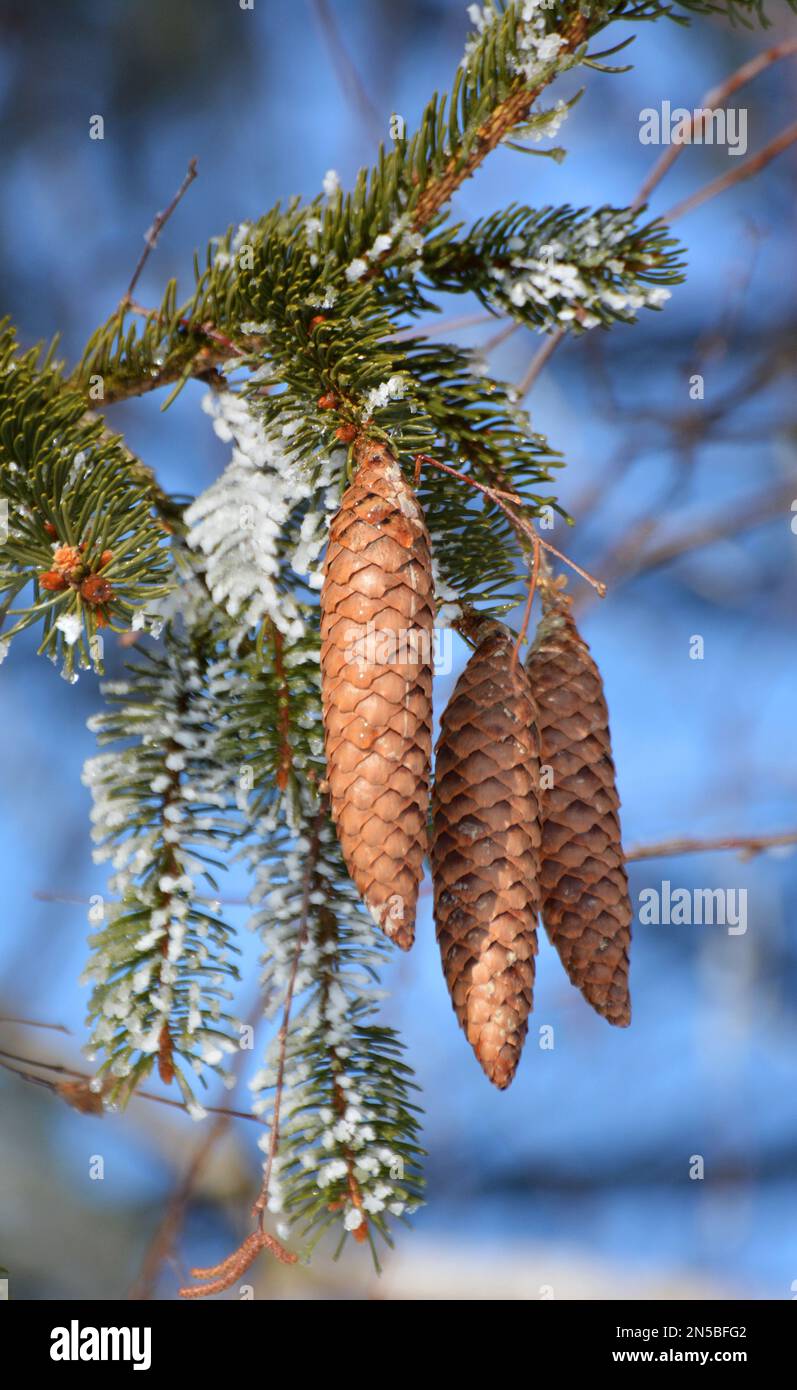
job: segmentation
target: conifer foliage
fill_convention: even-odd
[[[425,854],[431,849],[438,937],[453,1005],[484,1070],[502,1088],[516,1070],[531,1006],[538,908],[573,980],[610,1022],[627,1023],[628,909],[605,711],[597,670],[553,591],[527,670],[502,619],[524,596],[539,544],[534,521],[559,507],[550,485],[561,460],[507,388],[472,355],[414,328],[445,292],[472,292],[493,312],[540,332],[592,332],[661,308],[681,274],[681,252],[666,226],[632,209],[507,206],[469,228],[447,221],[451,195],[501,143],[524,149],[560,129],[569,108],[546,90],[564,71],[612,69],[596,38],[615,19],[633,23],[719,11],[746,24],[763,18],[759,0],[518,0],[469,7],[473,26],[449,93],[429,101],[414,132],[393,140],[347,194],[331,170],[313,201],[290,200],[211,240],[184,300],[171,282],[154,309],[120,303],[70,373],[48,351],[18,349],[9,324],[0,325],[0,476],[9,525],[0,553],[0,657],[28,627],[68,680],[101,664],[115,633],[128,633],[125,675],[100,687],[105,707],[92,723],[102,749],[86,766],[97,860],[111,864],[110,895],[92,923],[89,1006],[98,1098],[123,1103],[151,1071],[179,1089],[196,1119],[204,1113],[194,1092],[239,1046],[236,946],[218,901],[225,868],[236,856],[252,870],[253,926],[262,939],[267,1014],[280,1022],[254,1086],[256,1111],[266,1122],[258,1227],[238,1255],[206,1274],[210,1293],[225,1287],[262,1247],[304,1252],[330,1228],[371,1248],[420,1203],[422,1183],[416,1091],[400,1038],[379,1020],[379,972],[394,943],[409,948]],[[192,380],[206,383],[205,409],[232,458],[208,491],[188,502],[171,497],[94,411],[161,389],[167,403]],[[475,649],[442,720],[431,821],[432,627],[452,622]],[[542,791],[539,741],[559,790]]]

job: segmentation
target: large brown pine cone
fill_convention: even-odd
[[[589,1003],[613,1025],[628,1026],[631,1014],[628,977],[632,913],[622,847],[614,763],[612,759],[607,709],[600,673],[569,612],[570,602],[557,584],[543,583],[543,615],[526,664],[538,709],[543,781],[542,918],[572,983],[579,988]],[[546,788],[545,766],[552,768],[552,787]]]
[[[430,544],[420,507],[390,450],[384,444],[364,442],[355,448],[357,471],[332,522],[321,599],[321,667],[327,770],[332,812],[347,868],[371,913],[387,935],[405,950],[412,945],[418,889],[427,848],[432,716],[432,648],[434,613]]]
[[[526,1035],[533,994],[540,843],[539,764],[534,702],[522,664],[512,669],[513,637],[501,624],[488,623],[479,630],[479,643],[456,685],[443,717],[437,748],[433,805],[432,859],[436,929],[444,969],[455,1012],[488,1078],[502,1090],[513,1078]]]

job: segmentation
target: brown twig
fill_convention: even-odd
[[[721,852],[737,852],[741,858],[750,858],[776,848],[797,846],[797,830],[780,834],[757,836],[733,836],[703,839],[684,837],[647,845],[634,846],[623,855],[626,862],[639,862],[651,859],[675,857],[686,854],[693,854]],[[431,885],[424,885],[420,891],[420,897],[428,896],[432,891]]]
[[[286,1250],[279,1241],[264,1230],[264,1216],[267,1206],[273,1165],[279,1149],[281,1108],[284,1085],[290,1019],[301,956],[308,937],[310,901],[322,827],[326,817],[326,808],[322,805],[313,823],[304,872],[301,910],[294,953],[286,991],[280,1028],[277,1037],[277,1068],[274,1099],[267,1154],[260,1191],[252,1207],[252,1214],[256,1219],[256,1228],[238,1248],[217,1265],[206,1269],[195,1268],[191,1270],[192,1277],[205,1281],[201,1285],[181,1287],[179,1297],[191,1299],[211,1296],[232,1286],[249,1267],[262,1249],[269,1248],[283,1263],[296,1263],[297,1256]]]
[[[454,318],[435,321],[428,327],[411,326],[397,331],[389,335],[388,341],[398,342],[416,338],[427,339],[449,334],[467,327],[475,326],[495,321],[495,314],[483,312],[463,315]]]
[[[197,176],[197,159],[194,157],[189,160],[187,171],[180,186],[165,209],[156,214],[151,225],[144,236],[145,245],[137,263],[126,292],[120,304],[120,311],[124,311],[130,305],[138,280],[151,253],[155,248],[162,229],[173,213],[189,187]]]
[[[797,122],[794,122],[760,151],[740,165],[722,175],[677,204],[662,216],[665,221],[672,222],[735,185],[755,175],[779,155],[797,141]]]
[[[327,0],[313,0],[313,7],[329,48],[333,64],[337,71],[342,90],[347,98],[351,96],[355,107],[378,142],[382,135],[382,119],[368,92],[362,77],[342,39],[335,19]]]
[[[607,590],[607,585],[593,576],[590,572],[580,566],[569,557],[555,547],[552,543],[537,536],[538,543],[543,549],[554,555],[577,574],[598,593],[599,598],[605,597]]]
[[[522,326],[520,322],[511,320],[496,333],[492,335],[480,345],[479,352],[486,356],[494,351],[519,331]]]
[[[416,487],[419,476],[421,464],[427,463],[467,484],[490,498],[505,514],[517,530],[521,531],[532,544],[536,557],[539,546],[553,554],[594,588],[601,598],[606,595],[606,585],[580,566],[548,541],[544,540],[527,520],[517,515],[507,504],[507,500],[519,505],[523,505],[523,499],[517,495],[485,485],[429,455],[419,454],[415,458],[415,471]],[[536,563],[540,562],[537,556]]]
[[[88,1084],[94,1079],[92,1075],[63,1064],[49,1062],[27,1057],[5,1050],[0,1050],[0,1066],[5,1066],[7,1061],[17,1063],[24,1067],[36,1067],[54,1074],[78,1079],[82,1082]],[[180,1110],[187,1114],[187,1108],[183,1102],[138,1089],[132,1093],[131,1099],[142,1099]],[[209,1105],[204,1107],[208,1113],[260,1123],[259,1118],[250,1112]],[[14,1071],[24,1079],[39,1084],[47,1084],[52,1091],[57,1089],[56,1084],[29,1073],[19,1071],[17,1067],[7,1066],[7,1070]]]
[[[249,1235],[234,1253],[216,1266],[203,1268],[195,1267],[190,1272],[193,1277],[210,1282],[180,1288],[179,1294],[182,1299],[197,1299],[225,1291],[238,1281],[254,1261],[261,1250],[268,1249],[283,1263],[292,1264],[297,1262],[297,1256],[285,1250],[275,1238],[260,1229]]]
[[[611,570],[610,579],[612,583],[653,570],[685,554],[759,525],[784,514],[794,499],[797,481],[793,478],[751,500],[747,498],[689,529],[682,529],[671,539],[642,552],[631,563],[619,565]]]
[[[638,861],[697,853],[708,853],[720,851],[736,851],[746,859],[775,848],[797,845],[797,830],[780,834],[757,836],[733,836],[703,839],[684,837],[658,843],[633,847],[625,856],[627,861]]]
[[[540,563],[540,545],[538,536],[534,541],[533,554],[533,564],[530,579],[528,594],[521,625],[513,650],[511,665],[511,670],[514,674],[518,662],[520,649],[525,640],[530,618],[534,595],[537,585]]]
[[[543,369],[566,335],[566,329],[559,327],[550,334],[533,357],[527,370],[515,388],[516,397],[520,401],[524,399],[531,389]]]
[[[64,1034],[71,1035],[71,1030],[64,1025],[56,1023],[44,1022],[21,1017],[5,1016],[0,1016],[0,1024],[8,1024],[60,1032]]]
[[[142,1301],[152,1299],[160,1268],[172,1257],[177,1239],[184,1222],[187,1207],[197,1182],[214,1149],[229,1129],[233,1112],[219,1114],[194,1150],[187,1168],[169,1199],[164,1213],[149,1243],[138,1277],[129,1294],[131,1300]],[[257,999],[247,1016],[248,1025],[254,1029],[264,1014],[264,1001],[259,993]],[[246,1053],[241,1048],[236,1057],[231,1073],[238,1082]]]
[[[766,50],[742,65],[727,78],[703,97],[700,108],[681,123],[673,133],[671,145],[660,156],[643,182],[630,206],[634,211],[647,202],[651,193],[660,183],[689,143],[696,126],[705,124],[704,111],[710,116],[717,107],[724,106],[730,96],[776,62],[797,52],[797,38],[786,40]]]
[[[416,486],[420,475],[420,465],[426,463],[458,479],[494,500],[501,498],[522,505],[524,500],[517,494],[493,488],[483,484],[463,473],[429,455],[419,453],[415,458],[415,470]]]

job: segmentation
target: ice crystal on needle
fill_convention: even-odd
[[[561,51],[567,43],[565,36],[547,29],[548,18],[554,19],[553,4],[543,0],[524,0],[518,5],[515,38],[517,51],[512,64],[515,72],[531,86],[543,79],[554,64],[561,66]],[[485,37],[503,19],[503,9],[492,0],[482,5],[472,4],[466,8],[474,30],[466,43],[463,65],[467,64],[478,51]]]
[[[667,231],[659,222],[639,227],[634,210],[603,207],[589,213],[568,208],[535,210],[516,206],[475,225],[462,245],[463,264],[475,255],[485,267],[484,283],[473,286],[483,301],[498,313],[507,313],[545,332],[566,324],[577,332],[618,321],[631,322],[641,308],[659,309],[671,295],[666,282],[672,282],[680,268]]]
[[[236,1021],[226,1011],[236,971],[229,958],[229,931],[214,908],[215,886],[210,865],[238,827],[231,815],[231,772],[219,750],[220,727],[232,690],[228,672],[196,656],[188,639],[168,630],[164,650],[132,668],[129,680],[109,684],[104,693],[114,708],[89,722],[102,743],[136,739],[126,747],[102,752],[86,762],[83,781],[91,789],[95,862],[110,862],[113,871],[108,888],[118,901],[103,905],[101,929],[92,937],[93,955],[84,977],[94,985],[88,1012],[93,1024],[91,1046],[107,1055],[102,1070],[108,1070],[124,1094],[149,1071],[157,1056],[162,1079],[176,1077],[188,1101],[191,1097],[190,1085],[174,1056],[181,1055],[195,1071],[219,1067],[224,1054],[237,1048]]]
[[[268,1207],[316,1238],[335,1220],[358,1240],[367,1239],[371,1226],[386,1236],[389,1218],[408,1214],[420,1201],[417,1132],[410,1096],[412,1088],[396,1034],[372,1021],[381,993],[375,979],[389,947],[377,937],[344,870],[333,828],[327,823],[295,840],[271,841],[271,852],[256,863],[256,909],[251,925],[262,933],[266,950],[264,982],[274,1013],[281,1013],[287,993],[293,992],[291,1020],[285,1047],[278,1158],[270,1170]],[[278,1034],[270,1044],[265,1066],[252,1081],[256,1112],[273,1121],[271,1090],[276,1086],[282,1045]],[[267,1133],[260,1145],[268,1153],[270,1137]]]
[[[284,558],[283,540],[290,516],[303,507],[302,533],[293,559],[296,572],[307,572],[324,544],[327,514],[326,494],[333,471],[329,462],[320,461],[314,483],[287,442],[296,427],[286,424],[279,437],[269,433],[245,400],[231,392],[205,397],[203,408],[212,416],[217,434],[234,445],[232,459],[222,474],[186,511],[189,546],[204,557],[206,579],[214,600],[235,620],[240,636],[268,616],[278,630],[293,641],[301,637],[305,628],[299,605],[279,581]],[[320,510],[307,505],[315,500],[320,502]]]

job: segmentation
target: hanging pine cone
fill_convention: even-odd
[[[542,764],[552,769],[552,787],[543,791],[542,920],[572,983],[579,988],[589,1003],[613,1025],[628,1026],[631,1012],[628,980],[631,910],[621,839],[619,809],[605,698],[600,673],[570,614],[570,601],[557,583],[542,581],[543,615],[526,664],[538,709]]]
[[[479,630],[479,643],[457,683],[443,716],[436,754],[432,852],[435,918],[443,965],[455,1012],[488,1078],[502,1090],[513,1078],[526,1035],[533,994],[540,843],[539,764],[534,702],[522,664],[512,669],[513,639],[506,627],[486,622]]]
[[[412,945],[418,889],[427,847],[432,715],[432,645],[434,612],[430,544],[420,507],[387,446],[365,441],[355,448],[356,474],[332,522],[321,599],[321,672],[327,767],[332,812],[346,865],[369,910],[388,936],[406,950]]]

